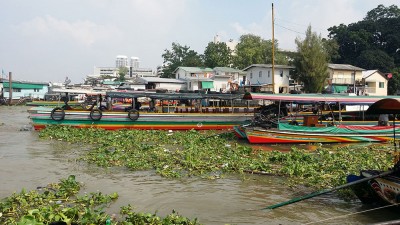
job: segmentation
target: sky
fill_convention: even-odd
[[[267,40],[272,39],[272,2],[274,6],[275,25],[274,35],[280,49],[289,50],[296,50],[295,38],[304,39],[307,27],[311,25],[313,31],[326,38],[328,34],[328,28],[342,23],[346,25],[360,21],[365,17],[367,12],[382,4],[387,7],[393,4],[400,6],[397,0],[338,0],[332,1],[318,0],[168,0],[10,0],[0,0],[0,67],[3,78],[11,72],[13,80],[22,80],[38,82],[63,82],[67,77],[74,83],[82,83],[85,77],[93,73],[95,67],[114,67],[117,54],[129,57],[140,57],[140,67],[154,69],[163,63],[162,55],[166,49],[171,49],[173,42],[186,46],[200,54],[204,52],[207,45],[218,34],[220,41],[238,40],[244,34],[255,34]]]

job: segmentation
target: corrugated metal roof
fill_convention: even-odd
[[[365,79],[369,77],[375,73],[379,74],[380,75],[386,79],[388,78],[383,74],[383,73],[378,70],[365,70],[367,71],[362,71],[362,78]]]
[[[122,82],[118,81],[103,81],[103,84],[106,85],[118,85]]]
[[[143,77],[141,78],[148,82],[163,83],[185,83],[184,81],[176,79],[168,78],[151,77]]]
[[[370,76],[378,70],[365,70],[367,71],[362,71],[362,77],[365,78],[369,77]]]
[[[253,64],[243,69],[243,71],[245,71],[253,67],[271,68],[272,68],[272,64]],[[294,66],[284,65],[274,65],[274,68],[277,69],[292,69],[296,68]]]
[[[173,72],[175,72],[179,69],[181,69],[191,73],[198,73],[209,72],[213,72],[213,69],[204,67],[179,67]]]
[[[346,64],[328,64],[328,68],[339,70],[352,70],[361,71],[365,70],[365,69],[357,67],[352,65]]]
[[[40,84],[26,83],[12,82],[12,88],[29,89],[41,89],[45,86],[47,86],[47,84]],[[4,88],[9,88],[10,84],[9,82],[4,82],[3,85]]]
[[[229,67],[216,67],[215,66],[214,71],[231,72],[232,74],[232,72],[236,73],[234,72],[239,73],[243,71],[241,70]]]

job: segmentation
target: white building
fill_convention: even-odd
[[[169,92],[176,92],[180,90],[186,90],[186,82],[182,80],[168,78],[150,77],[138,77],[136,78],[135,78],[130,81],[125,82],[124,85],[120,86],[119,89],[143,90],[166,90]]]
[[[212,78],[214,81],[214,87],[216,91],[222,92],[237,91],[241,85],[239,84],[243,84],[243,78],[247,75],[244,71],[228,67],[216,67],[213,69],[214,73],[214,77]]]
[[[367,71],[362,71],[362,77],[365,87],[364,91],[362,89],[359,91],[365,92],[361,94],[366,94],[370,96],[387,96],[388,80],[386,76],[381,72],[377,70],[365,70]]]
[[[124,55],[118,55],[116,58],[116,68],[125,67],[129,67],[128,61],[128,57]]]
[[[191,91],[202,90],[211,90],[215,91],[214,82],[212,78],[214,77],[214,72],[211,68],[191,67],[179,67],[173,72],[175,73],[175,77],[176,79],[185,81],[187,89],[187,90]]]
[[[243,79],[244,85],[252,88],[256,87],[263,91],[269,91],[275,93],[289,93],[290,71],[295,68],[293,66],[281,65],[275,65],[273,73],[271,64],[253,64],[243,69],[246,73],[246,75]]]
[[[11,93],[12,92],[11,96],[13,100],[14,99],[27,98],[27,97],[35,99],[44,99],[45,94],[48,92],[49,88],[49,83],[41,82],[16,81],[11,81],[11,85],[10,84],[9,80],[2,80],[2,88],[3,86],[2,94],[4,98],[9,99],[10,97],[10,86],[11,86]]]
[[[134,69],[138,69],[139,67],[140,62],[138,57],[131,57],[130,62],[130,67],[132,67]]]
[[[94,67],[93,76],[95,77],[99,77],[103,76],[108,77],[118,77],[118,67]]]

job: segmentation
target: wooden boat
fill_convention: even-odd
[[[359,183],[351,188],[363,204],[374,204],[376,203],[388,205],[396,205],[400,203],[400,168],[399,153],[396,148],[396,144],[394,144],[395,148],[395,166],[387,171],[369,170],[364,170],[360,171],[360,175],[349,175],[347,178],[348,183],[357,181],[363,179],[368,179],[368,181]],[[378,114],[400,114],[400,101],[397,99],[382,99],[371,105],[367,112],[367,113]],[[393,135],[396,135],[397,130],[393,128]],[[393,127],[395,127],[395,121],[393,121]]]
[[[252,123],[244,126],[234,128],[235,135],[242,138],[247,138],[250,143],[264,144],[289,143],[324,143],[347,142],[384,142],[393,138],[393,132],[391,128],[387,126],[382,126],[346,125],[334,123],[328,124],[320,123],[318,115],[304,115],[303,124],[294,123],[295,125],[285,122],[279,120],[280,115],[268,118],[269,115],[260,115],[256,113]],[[246,99],[258,100],[279,101],[280,106],[282,102],[307,103],[322,103],[327,104],[331,103],[338,104],[372,104],[378,100],[390,97],[385,96],[378,97],[358,96],[324,95],[298,95],[278,94],[248,93],[243,97]],[[258,118],[267,117],[262,121]],[[378,124],[377,120],[374,124]],[[398,126],[396,129],[399,130]]]
[[[385,142],[391,140],[393,137],[393,131],[391,127],[387,126],[371,126],[343,125],[327,127],[326,126],[320,127],[311,127],[294,125],[279,123],[277,128],[271,128],[267,129],[260,127],[244,127],[244,131],[247,138],[250,143],[265,144],[282,144],[305,143],[339,143],[362,142]],[[395,128],[400,132],[400,127]]]
[[[64,125],[82,128],[93,127],[111,130],[120,129],[152,129],[175,130],[186,130],[231,129],[235,126],[248,123],[253,116],[251,109],[245,105],[242,99],[243,94],[216,94],[194,93],[172,93],[140,92],[123,92],[116,91],[112,92],[106,92],[105,97],[99,95],[98,99],[85,109],[74,109],[66,104],[69,107],[58,107],[54,108],[46,107],[34,107],[28,110],[35,130],[41,129],[48,125]],[[130,99],[131,105],[117,110],[113,105],[115,102]],[[144,99],[146,102],[141,103],[138,99]]]

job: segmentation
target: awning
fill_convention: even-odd
[[[346,86],[335,86],[337,85],[333,86],[334,93],[347,93],[348,87]]]
[[[213,81],[202,81],[202,89],[209,89],[213,88]]]

